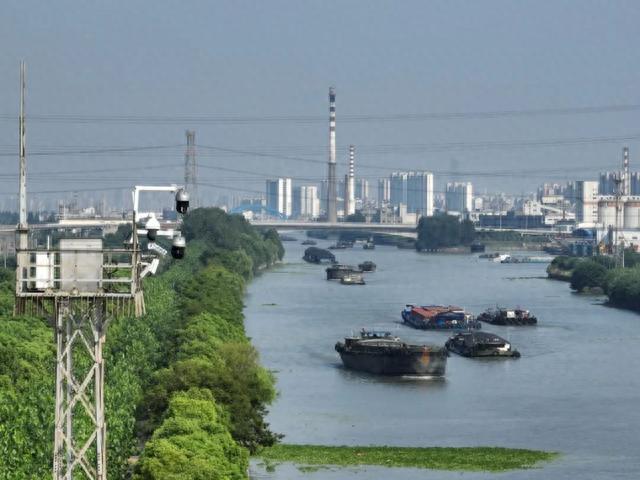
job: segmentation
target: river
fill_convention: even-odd
[[[536,469],[497,474],[363,467],[302,473],[293,465],[281,465],[272,473],[252,462],[252,478],[275,480],[292,479],[474,479],[639,479],[640,472],[640,314],[602,306],[603,298],[572,294],[567,283],[545,279],[545,264],[500,264],[481,259],[474,255],[423,254],[382,245],[371,251],[357,247],[334,252],[341,263],[356,264],[369,258],[379,266],[377,272],[366,275],[366,286],[346,286],[324,280],[324,267],[305,263],[301,258],[305,247],[298,242],[285,242],[286,253],[283,264],[258,276],[249,284],[245,310],[247,331],[267,368],[276,372],[279,395],[267,416],[273,430],[285,434],[285,442],[336,445],[464,446],[500,446],[560,451],[563,457]],[[494,305],[527,307],[539,318],[537,327],[500,327],[483,324],[483,329],[505,337],[523,354],[521,359],[481,360],[450,356],[445,380],[419,380],[379,377],[343,369],[334,343],[362,327],[383,327],[410,341],[444,344],[449,333],[418,331],[399,324],[400,312],[405,303],[457,304],[476,314]],[[330,242],[319,240],[318,247],[327,247]]]

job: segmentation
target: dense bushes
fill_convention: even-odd
[[[468,220],[459,221],[458,217],[447,215],[440,215],[431,217],[422,217],[419,222],[417,229],[418,237],[416,244],[416,249],[420,251],[432,251],[447,247],[471,244],[475,237],[475,228],[472,222]]]
[[[169,404],[166,417],[161,427],[157,429],[145,448],[145,455],[137,476],[141,480],[161,479],[166,480],[182,480],[186,479],[203,480],[232,480],[245,478],[248,465],[248,453],[235,443],[228,432],[223,419],[223,415],[209,390],[192,388],[185,392],[180,392],[173,396]]]
[[[27,317],[13,318],[4,316],[0,320],[0,479],[5,480],[40,478],[46,478],[50,475],[53,446],[53,432],[54,358],[53,330],[41,320]]]
[[[591,260],[583,260],[576,265],[571,276],[571,288],[577,291],[582,291],[586,289],[599,288],[603,287],[607,269],[599,263]]]

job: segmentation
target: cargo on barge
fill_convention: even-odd
[[[404,323],[414,328],[421,329],[481,329],[481,324],[473,316],[460,307],[454,306],[429,305],[425,306],[418,306],[409,304],[402,310],[401,315]]]

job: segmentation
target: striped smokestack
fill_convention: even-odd
[[[337,207],[336,162],[336,141],[335,137],[336,121],[335,98],[336,97],[334,88],[330,86],[329,93],[329,110],[330,114],[329,119],[329,151],[328,174],[327,205],[327,218],[329,222],[337,222]]]
[[[629,160],[629,151],[628,147],[624,147],[623,150],[623,192],[622,190],[623,195],[631,195],[630,183]]]
[[[355,214],[355,146],[350,144],[349,149],[349,165],[348,174],[346,180],[345,207],[345,216]]]

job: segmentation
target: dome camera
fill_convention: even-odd
[[[149,241],[155,241],[156,239],[158,230],[160,230],[160,224],[154,214],[151,214],[150,218],[146,221],[145,228],[147,231],[147,237]]]
[[[178,234],[173,240],[171,250],[171,254],[173,258],[178,259],[182,259],[184,256],[186,248],[186,242],[185,238]]]
[[[189,206],[189,194],[183,189],[179,189],[175,196],[176,202],[176,209],[178,213],[182,214],[186,214]]]

